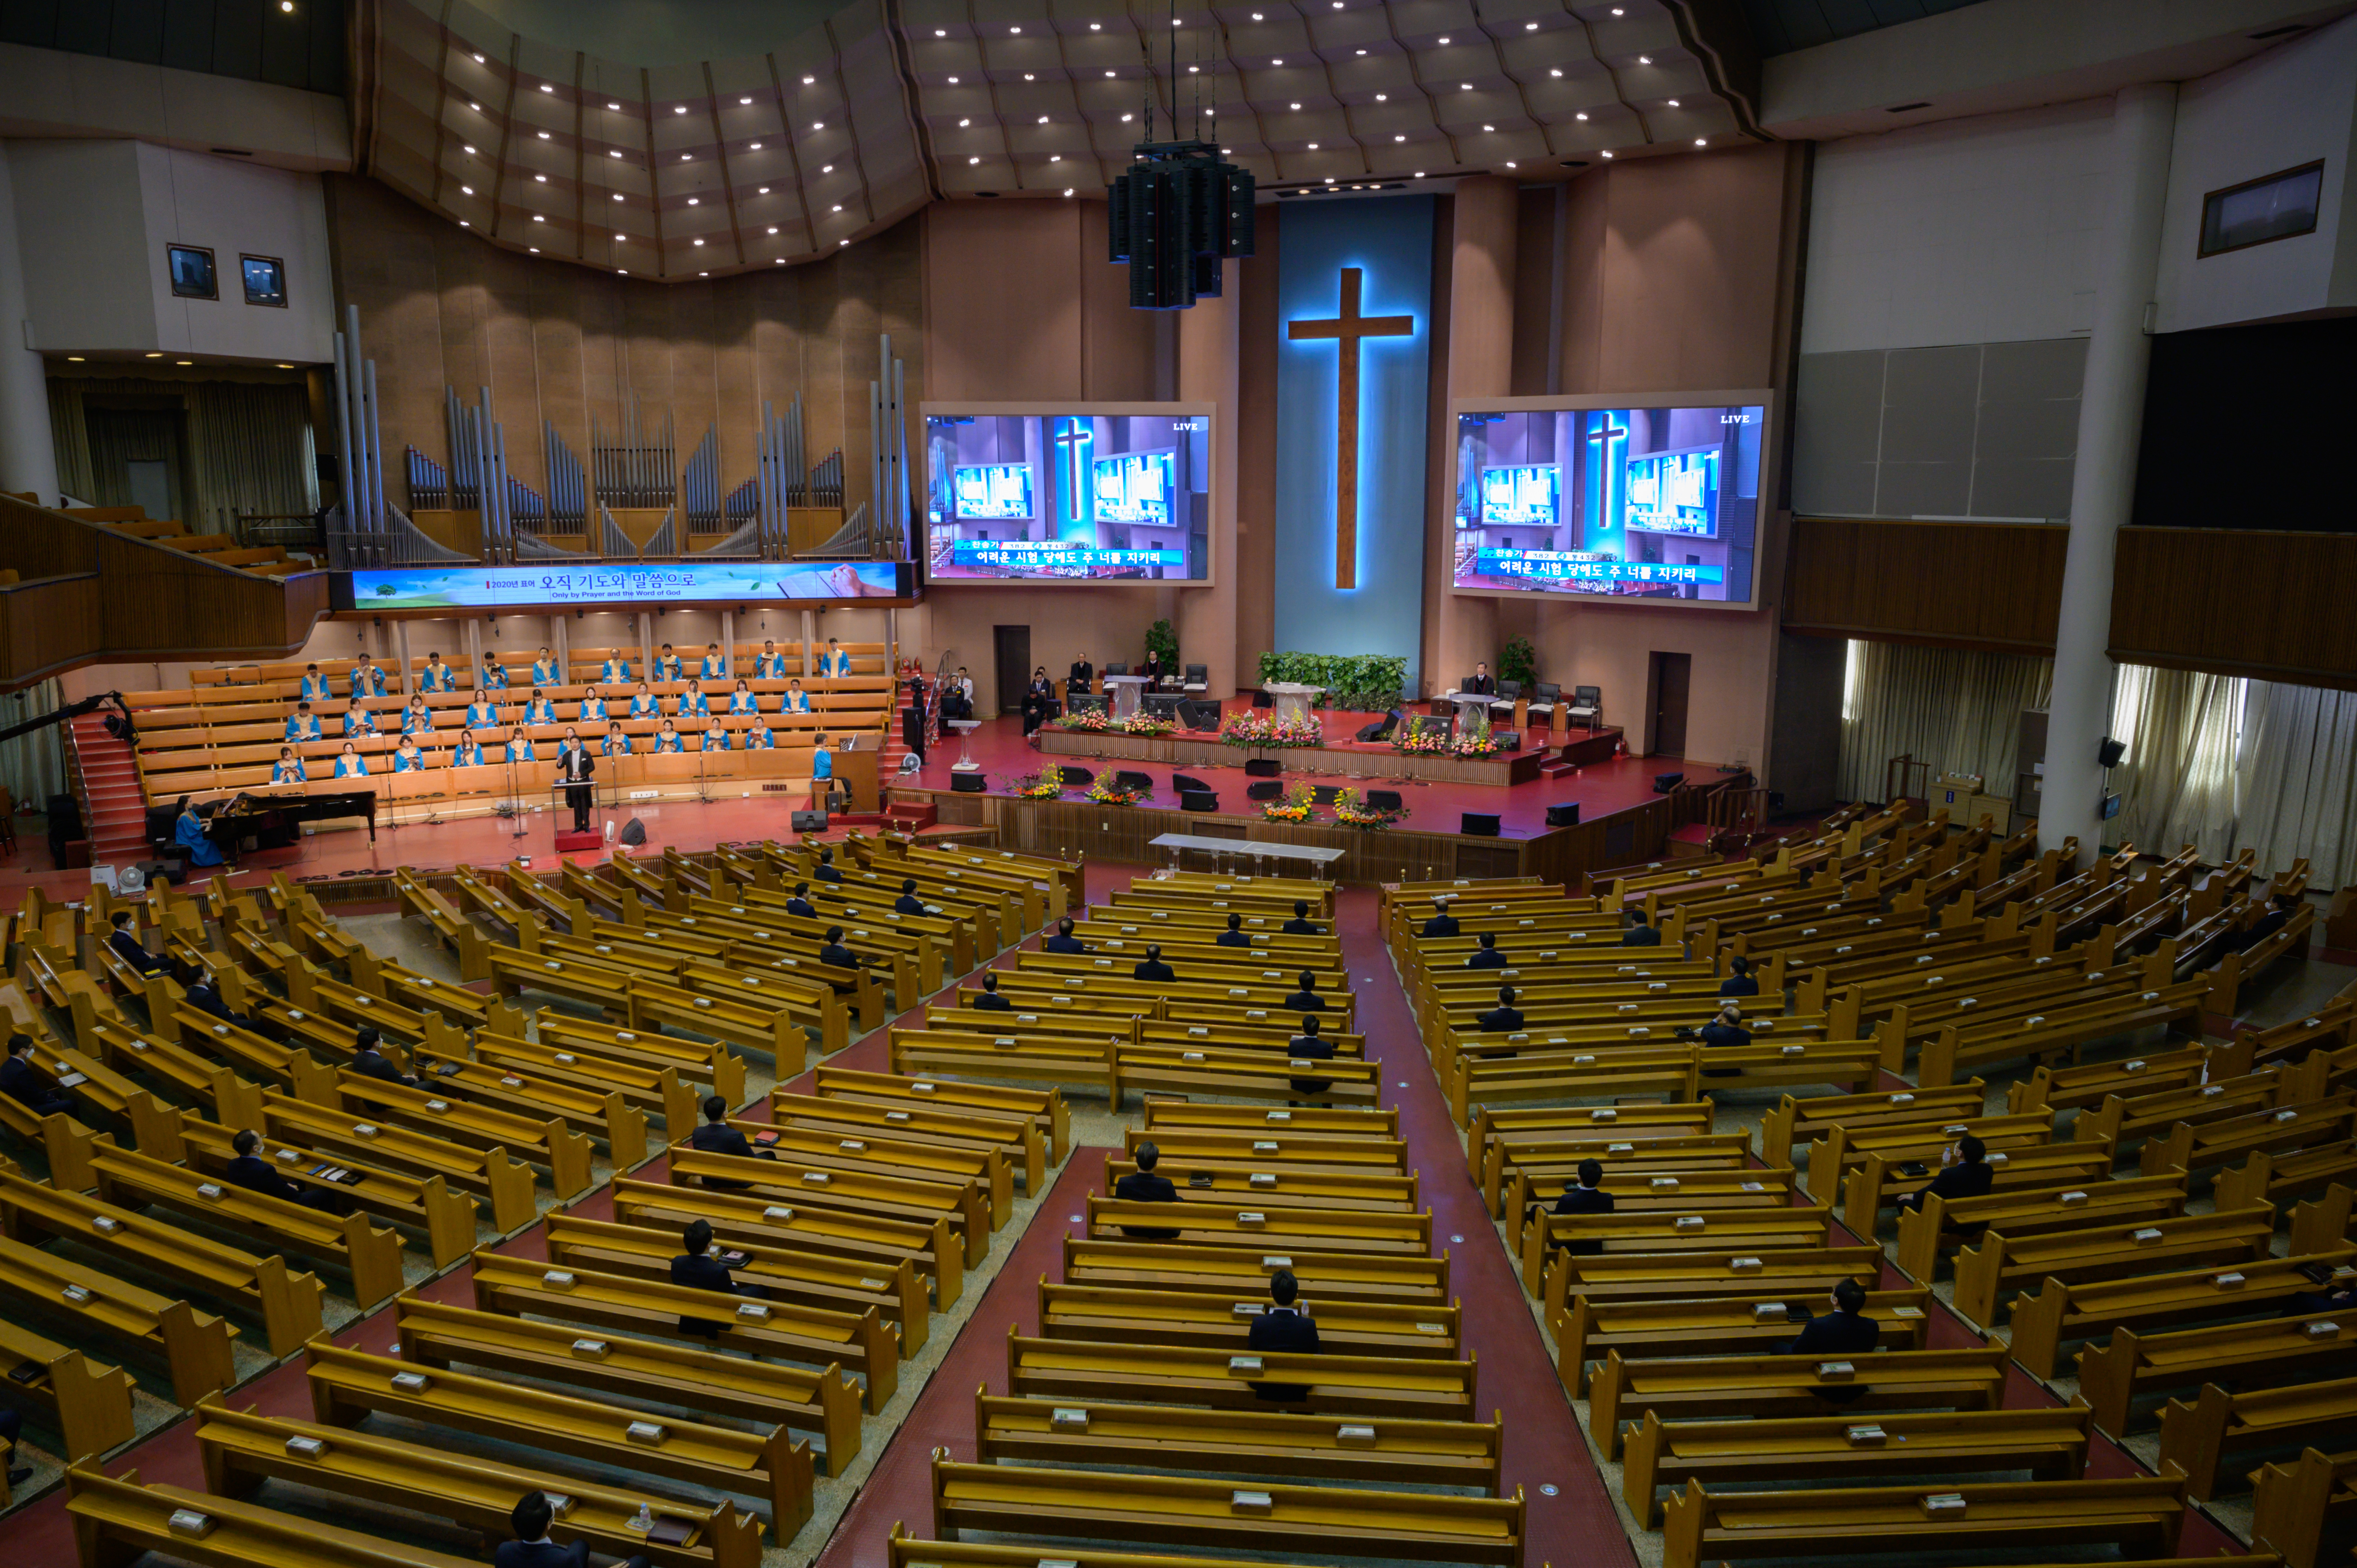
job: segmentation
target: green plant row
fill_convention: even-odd
[[[1394,655],[1336,655],[1297,652],[1263,652],[1258,660],[1258,680],[1264,684],[1273,682],[1320,686],[1325,689],[1316,705],[1351,711],[1380,712],[1398,703],[1405,683],[1407,658]]]

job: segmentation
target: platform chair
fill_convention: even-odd
[[[1573,701],[1567,714],[1568,720],[1575,724],[1585,723],[1592,736],[1599,726],[1601,707],[1600,701],[1600,687],[1580,685],[1574,688]]]
[[[1208,666],[1203,664],[1189,664],[1184,666],[1181,686],[1182,694],[1191,694],[1208,692]]]
[[[1500,679],[1497,683],[1497,693],[1488,710],[1492,719],[1502,717],[1512,723],[1515,704],[1522,695],[1522,683],[1516,680]]]
[[[1554,727],[1554,718],[1560,701],[1560,688],[1556,683],[1540,682],[1534,683],[1533,697],[1525,703],[1525,714],[1533,728],[1543,728],[1551,733]]]

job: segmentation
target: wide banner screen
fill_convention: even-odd
[[[1743,605],[1751,603],[1767,404],[1764,401],[1668,407],[1514,406],[1458,409],[1453,586],[1465,591],[1513,592]]]
[[[349,575],[350,603],[337,607],[389,610],[464,607],[526,609],[615,602],[689,606],[911,597],[913,571],[907,563],[685,562],[668,564],[583,564],[497,566],[473,565],[354,571]]]

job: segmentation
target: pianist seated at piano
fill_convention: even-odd
[[[608,719],[607,705],[597,688],[593,685],[587,689],[581,701],[576,717],[580,723],[605,723]]]
[[[462,730],[453,758],[453,767],[483,767],[485,760],[481,748],[471,725]]]
[[[530,700],[526,704],[521,722],[527,725],[554,725],[559,722],[554,709],[540,686],[535,684]]]
[[[317,663],[307,664],[305,674],[298,685],[298,698],[306,702],[328,700],[332,695],[328,683]]]
[[[479,694],[465,711],[465,723],[469,727],[495,727],[500,723],[498,708],[490,700]]]
[[[524,763],[535,761],[536,757],[531,737],[519,731],[511,735],[505,746],[505,759],[511,763]]]
[[[343,734],[348,736],[374,736],[379,733],[371,711],[357,706],[347,709],[343,718]]]
[[[656,718],[662,716],[659,703],[645,682],[639,682],[628,706],[627,716],[631,719]]]
[[[656,754],[681,753],[684,750],[683,738],[677,730],[673,720],[665,717],[658,733],[653,738],[653,750]]]
[[[420,770],[430,765],[427,755],[420,750],[414,736],[405,735],[394,755],[393,765],[395,773]]]
[[[287,742],[312,741],[323,738],[319,721],[308,701],[299,702],[296,713],[286,720],[285,735]]]
[[[791,680],[789,689],[781,699],[780,713],[802,714],[812,712],[809,695],[803,691],[800,679]]]
[[[765,720],[757,714],[754,725],[745,733],[744,748],[748,750],[764,749],[775,749],[775,737]]]
[[[176,822],[174,842],[187,850],[189,865],[199,867],[217,866],[223,863],[223,854],[207,835],[205,823],[191,805],[184,802]]]
[[[296,755],[291,746],[282,746],[278,757],[273,767],[271,781],[274,785],[308,781],[303,760]]]
[[[474,683],[478,691],[505,690],[510,682],[505,670],[494,656],[485,655]]]
[[[632,744],[630,736],[624,733],[619,722],[609,723],[600,748],[602,755],[608,757],[632,755]]]
[[[359,754],[354,743],[346,740],[336,760],[333,778],[364,777],[369,777],[369,770],[364,757]]]
[[[735,683],[735,689],[728,698],[726,712],[732,715],[748,715],[758,712],[758,703],[746,680],[738,679]]]
[[[716,722],[705,732],[702,749],[706,752],[727,751],[731,748],[727,731]]]
[[[434,727],[434,719],[422,696],[413,696],[403,715],[402,731],[403,736],[430,735]]]

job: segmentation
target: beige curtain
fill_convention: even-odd
[[[2237,824],[2235,764],[2244,682],[2238,678],[2123,664],[2116,670],[2111,735],[2128,747],[2111,782],[2122,798],[2122,813],[2105,837],[2166,856],[2190,842],[2212,864],[2232,858]]]
[[[12,804],[30,800],[38,807],[45,806],[49,796],[66,790],[62,725],[52,725],[0,743],[0,784],[8,790]],[[52,678],[18,692],[0,695],[0,728],[7,728],[53,712],[59,705],[59,682]]]
[[[133,457],[178,456],[183,521],[194,532],[231,532],[227,514],[288,515],[311,513],[318,501],[307,392],[299,383],[232,381],[193,381],[109,377],[59,377],[49,381],[53,436],[61,486],[68,495],[100,505],[130,505],[123,462]],[[92,410],[106,411],[93,423]]]
[[[2240,785],[2242,843],[2253,848],[2261,875],[2287,868],[2298,857],[2310,859],[2314,886],[2338,888],[2357,880],[2357,693],[2250,681],[2236,782]]]
[[[1846,800],[1879,801],[1884,798],[1887,764],[1903,755],[1930,765],[1933,773],[1980,774],[1991,793],[2012,796],[2022,710],[2046,707],[2051,685],[2051,660],[2021,656],[1853,640],[1841,741],[1840,792]]]

